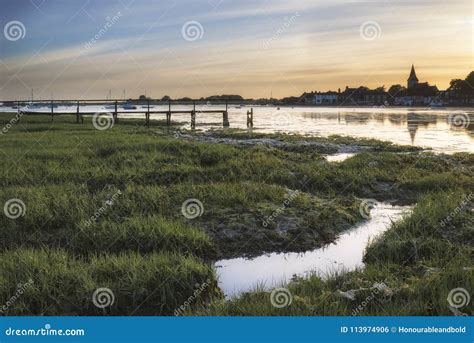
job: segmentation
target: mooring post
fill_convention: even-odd
[[[193,129],[194,131],[196,123],[195,122],[196,118],[196,114],[195,110],[192,110],[191,113],[191,129]]]
[[[248,110],[247,113],[247,128],[253,128],[253,108],[250,109],[252,110]]]
[[[115,123],[119,122],[118,121],[118,103],[119,102],[115,101],[115,108],[113,116],[114,122]]]
[[[77,105],[76,118],[76,122],[78,125],[80,120],[79,107],[79,101],[77,101]]]
[[[171,124],[171,100],[167,101],[169,102],[169,109],[167,113],[166,114],[167,126],[170,126]]]
[[[150,110],[150,101],[148,98],[147,102],[147,106],[146,121],[146,126],[149,126],[149,122]]]
[[[223,111],[223,127],[228,127],[230,126],[228,118],[228,100],[226,100],[226,109],[227,110]]]
[[[54,121],[54,107],[53,100],[51,100],[51,121]]]

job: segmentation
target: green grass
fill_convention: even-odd
[[[14,295],[17,291],[17,284],[25,284],[29,279],[33,281],[31,285],[24,288],[23,293],[4,313],[10,315],[98,315],[102,314],[113,315],[170,315],[192,295],[197,284],[210,281],[202,295],[202,300],[215,296],[219,296],[220,292],[216,285],[212,269],[193,258],[175,254],[161,254],[155,253],[145,256],[133,253],[92,257],[87,261],[72,257],[65,250],[49,249],[31,250],[27,249],[5,250],[0,256],[2,263],[0,274],[0,295]],[[107,288],[111,290],[115,299],[112,305],[102,309],[95,306],[92,300],[94,292],[99,288]]]
[[[17,219],[0,216],[0,251],[4,268],[0,268],[0,299],[10,300],[18,284],[32,278],[35,284],[8,309],[8,314],[129,314],[149,314],[170,315],[194,294],[197,285],[209,282],[210,287],[185,310],[221,314],[279,314],[286,313],[267,306],[267,292],[248,294],[241,301],[225,303],[215,300],[220,295],[210,263],[218,258],[259,255],[264,252],[309,250],[334,240],[340,233],[363,220],[359,208],[362,199],[392,200],[412,204],[424,199],[421,205],[425,212],[415,211],[413,224],[395,227],[402,232],[420,236],[431,222],[423,222],[437,214],[437,221],[459,195],[453,195],[447,200],[429,194],[474,188],[474,157],[469,154],[442,156],[378,141],[337,137],[324,138],[277,134],[267,135],[231,130],[208,133],[177,133],[177,126],[167,127],[155,120],[148,129],[141,120],[124,120],[105,131],[97,131],[88,117],[83,124],[74,124],[75,117],[55,117],[53,124],[48,117],[26,116],[1,135],[0,200],[2,206],[8,199],[17,198],[25,202],[25,214]],[[368,266],[359,284],[357,272],[339,276],[325,283],[315,277],[290,285],[297,295],[289,314],[338,314],[351,305],[338,298],[336,307],[330,307],[335,289],[347,289],[346,285],[365,286],[397,271],[399,260],[412,250],[413,237],[395,238],[390,231],[385,242],[371,245],[366,256]],[[439,257],[441,249],[458,264],[466,263],[464,251],[458,246],[461,240],[472,248],[472,232],[464,230],[440,239],[435,233],[418,240],[419,251]],[[97,287],[107,287],[113,290],[117,303],[103,311],[92,305],[91,295]],[[341,163],[328,163],[323,156],[345,146],[357,146],[365,151]],[[181,207],[186,199],[198,199],[203,205],[201,215],[194,219],[184,218]],[[264,138],[280,142],[276,145],[242,145],[235,141]],[[401,272],[407,280],[416,273],[420,260],[402,266]],[[1,114],[0,126],[5,126],[13,115]],[[414,307],[422,314],[445,313],[423,309],[415,303]],[[214,143],[211,138],[234,138],[226,143]],[[383,310],[375,308],[366,313],[384,314]],[[317,146],[301,145],[301,141],[317,143]],[[454,252],[462,250],[462,257],[453,257]],[[397,275],[395,285],[402,288]]]
[[[472,251],[474,232],[473,198],[464,205],[467,194],[462,192],[432,193],[425,198],[415,207],[412,215],[407,217],[370,245],[365,256],[366,265],[364,269],[344,274],[335,275],[324,281],[316,275],[306,279],[298,279],[286,285],[292,296],[292,303],[282,309],[272,306],[270,292],[259,290],[244,294],[241,298],[230,301],[216,301],[193,314],[203,315],[433,315],[474,314],[474,306],[472,302],[459,309],[450,308],[447,298],[451,290],[460,287],[470,291],[474,290],[474,276]],[[439,225],[456,209],[457,214],[448,224]],[[355,299],[351,300],[341,296],[340,292],[354,292]],[[384,288],[376,289],[376,284],[385,284]]]

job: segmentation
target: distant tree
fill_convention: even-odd
[[[463,96],[474,95],[474,72],[470,72],[464,80],[460,79],[455,79],[451,80],[449,89],[448,90],[453,92],[457,95],[459,96]]]
[[[406,87],[403,86],[399,84],[395,84],[397,85],[393,85],[389,88],[388,93],[390,96],[394,98],[398,96],[398,97],[406,95],[406,91],[407,91]]]
[[[172,99],[168,96],[166,95],[162,97],[161,101],[168,101]]]
[[[461,79],[452,79],[450,82],[450,87],[447,89],[454,92],[457,94],[464,94],[465,92],[466,84],[465,86],[466,81]]]
[[[467,93],[473,95],[474,93],[474,71],[471,71],[467,77],[466,77],[465,81],[466,83]]]

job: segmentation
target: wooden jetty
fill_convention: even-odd
[[[119,116],[124,114],[129,115],[144,116],[145,121],[145,125],[150,126],[150,114],[162,114],[166,119],[166,124],[171,126],[171,119],[173,114],[186,114],[190,115],[190,125],[193,130],[196,126],[196,117],[208,114],[222,114],[222,127],[230,127],[228,112],[230,100],[220,100],[213,104],[208,101],[204,103],[202,100],[176,101],[171,100],[165,101],[155,99],[139,100],[112,100],[36,100],[32,103],[31,101],[5,101],[14,105],[18,108],[18,112],[29,115],[49,115],[54,122],[55,116],[76,115],[76,123],[84,123],[84,116],[92,116],[98,113],[107,113],[111,114],[115,123],[119,123]],[[247,111],[247,127],[252,129],[253,125],[253,108]],[[88,111],[87,106],[105,106],[103,111]],[[61,111],[56,107],[60,106],[75,107],[75,111]],[[167,109],[154,110],[153,106],[167,107]],[[177,105],[187,107],[186,109],[172,108]],[[42,112],[34,110],[41,105]],[[210,105],[222,106],[221,109],[214,106],[211,109]],[[196,105],[202,107],[197,110]],[[136,105],[137,109],[133,109]]]

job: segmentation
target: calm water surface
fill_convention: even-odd
[[[349,271],[359,267],[363,267],[363,254],[369,240],[379,235],[389,228],[392,222],[400,219],[404,214],[409,213],[410,207],[394,206],[380,202],[371,210],[371,219],[342,234],[335,242],[317,249],[303,253],[274,253],[262,255],[253,259],[239,258],[222,260],[215,263],[215,267],[218,277],[219,285],[228,299],[237,296],[243,292],[254,290],[258,286],[266,289],[270,289],[290,281],[293,275],[304,276],[310,273],[317,273],[323,277],[335,272]]]
[[[357,137],[372,138],[389,141],[399,144],[405,144],[431,148],[436,152],[451,153],[465,151],[474,152],[474,109],[470,108],[429,109],[423,108],[363,108],[313,107],[283,107],[279,110],[275,107],[262,107],[254,106],[254,132],[288,132],[304,134],[328,136],[334,134]],[[246,112],[250,107],[229,106],[229,119],[232,128],[246,128]],[[218,114],[201,114],[197,113],[197,129],[208,129],[212,127],[218,127],[222,125],[222,116]],[[460,114],[467,119],[459,126],[453,125],[450,119],[454,114]],[[106,112],[112,110],[97,106],[80,107],[83,111]],[[190,122],[189,115],[173,115],[172,119],[177,121]],[[197,110],[204,109],[224,109],[225,106],[197,106]],[[54,110],[76,112],[75,106],[68,107],[61,106]],[[174,105],[172,109],[191,109],[191,106]],[[167,106],[152,106],[156,110],[167,110]],[[165,114],[157,114],[150,117],[164,119]],[[137,115],[144,117],[142,108],[137,108]],[[0,107],[0,111],[17,111],[7,108]],[[49,112],[48,108],[34,110]],[[132,115],[121,115],[128,118]]]

